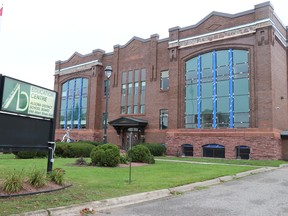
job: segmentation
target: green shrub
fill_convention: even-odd
[[[154,143],[142,143],[144,144],[140,144],[146,146],[149,150],[153,156],[162,156],[166,154],[166,148],[164,144]]]
[[[37,151],[36,153],[36,157],[39,158],[44,158],[48,157],[48,151]]]
[[[79,140],[78,143],[86,143],[94,145],[95,147],[104,144],[102,142],[96,141],[83,140]]]
[[[120,156],[120,163],[123,164],[128,164],[130,160],[130,159],[127,153],[121,153]]]
[[[39,188],[45,185],[46,185],[47,181],[46,171],[45,170],[41,170],[33,169],[31,173],[29,174],[28,178],[28,182],[33,186],[37,188]]]
[[[20,151],[16,153],[17,154],[13,153],[15,154],[17,158],[22,159],[28,159],[35,158],[37,154],[37,152],[35,151]]]
[[[64,178],[65,170],[64,170],[60,168],[56,168],[54,169],[49,173],[48,174],[48,179],[53,182],[59,185],[63,185],[64,183],[65,178],[64,180]]]
[[[119,165],[120,159],[120,152],[119,147],[113,144],[107,143],[109,144],[100,145],[94,148],[91,152],[90,157],[93,165],[103,166],[112,167]]]
[[[4,180],[3,187],[3,191],[9,193],[19,192],[22,189],[23,185],[23,169],[22,172],[16,172],[14,169],[14,172],[8,175]]]
[[[46,151],[21,151],[13,152],[13,153],[17,158],[22,159],[40,158],[43,158],[48,156],[48,150]]]
[[[151,153],[148,148],[144,145],[140,144],[141,145],[137,145],[133,147],[132,148],[132,161],[135,162],[141,162],[150,164],[154,164],[155,162],[153,155]],[[128,151],[130,157],[131,151],[131,150]]]
[[[70,158],[85,157],[89,157],[92,149],[95,147],[93,144],[81,142],[76,142],[72,143],[57,143],[56,145],[55,154],[59,157]]]

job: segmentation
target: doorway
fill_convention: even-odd
[[[132,146],[139,144],[141,139],[141,131],[137,128],[127,128],[129,129],[124,129],[122,132],[122,142],[121,149],[127,151],[130,147],[130,141]]]

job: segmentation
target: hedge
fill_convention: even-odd
[[[143,143],[140,145],[143,145],[147,147],[153,156],[162,156],[166,154],[166,148],[165,144],[155,143]]]
[[[55,155],[59,157],[69,158],[88,157],[89,157],[92,150],[92,149],[96,147],[94,145],[89,143],[79,142],[67,143],[57,142],[56,144]]]

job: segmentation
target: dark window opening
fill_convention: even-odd
[[[250,158],[250,147],[246,146],[237,146],[235,147],[236,153],[236,158],[239,159],[244,159],[249,160]]]
[[[203,157],[207,157],[220,158],[225,158],[225,147],[223,145],[215,144],[206,144],[208,145],[204,145],[202,146],[203,152]]]
[[[193,145],[191,144],[184,144],[180,147],[182,147],[182,155],[185,156],[193,156]]]

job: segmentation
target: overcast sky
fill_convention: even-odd
[[[76,51],[82,54],[89,54],[95,49],[101,49],[112,53],[114,44],[125,45],[132,37],[136,36],[145,39],[156,33],[162,38],[168,38],[168,29],[177,26],[184,27],[196,24],[202,19],[213,11],[233,14],[247,10],[254,9],[254,5],[265,2],[264,0],[204,0],[200,1],[192,0],[163,1],[159,0],[144,0],[140,1],[134,0],[66,0],[0,0],[0,8],[3,3],[3,14],[0,32],[0,74],[5,75],[53,90],[54,84],[55,60],[68,60]],[[288,26],[287,5],[286,0],[272,0],[271,2],[277,15],[284,24]]]

